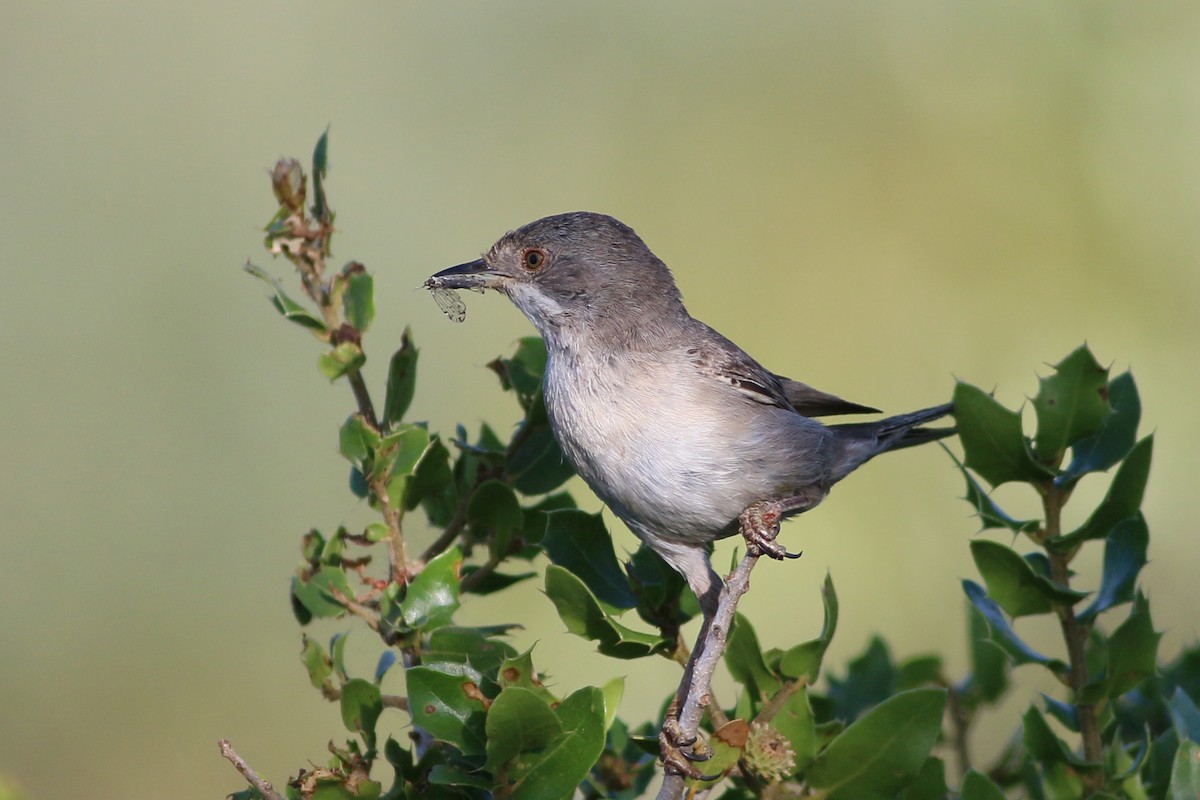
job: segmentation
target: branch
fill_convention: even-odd
[[[1070,605],[1056,601],[1054,607],[1059,619],[1069,658],[1068,682],[1072,691],[1086,760],[1098,764],[1104,755],[1096,705],[1080,703],[1080,696],[1089,679],[1086,649],[1090,626],[1079,621]],[[1061,536],[1061,511],[1069,494],[1050,483],[1043,492],[1046,541],[1050,542]],[[1050,564],[1050,579],[1067,589],[1070,585],[1070,555],[1047,548]],[[1103,788],[1103,773],[1086,771],[1079,773],[1085,787],[1086,796]]]
[[[232,763],[237,770],[247,781],[253,787],[267,800],[285,800],[274,789],[271,783],[260,777],[232,747],[229,741],[225,739],[219,739],[218,744],[221,755]]]
[[[691,659],[685,670],[678,697],[683,700],[678,720],[679,729],[685,738],[697,736],[705,702],[709,696],[713,675],[726,647],[727,638],[739,601],[749,588],[750,574],[760,557],[748,552],[726,579],[719,596],[717,608],[712,617],[706,619]],[[684,775],[667,774],[658,795],[658,800],[678,800],[684,793]]]

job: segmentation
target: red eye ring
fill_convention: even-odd
[[[523,268],[532,272],[537,271],[544,267],[547,257],[545,251],[539,248],[530,248],[523,251],[521,258],[521,263]]]

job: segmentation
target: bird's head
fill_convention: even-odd
[[[427,279],[425,286],[431,289],[494,289],[508,296],[548,339],[564,327],[611,326],[617,323],[625,328],[653,322],[662,315],[684,313],[679,293],[667,266],[653,254],[632,229],[612,217],[588,212],[574,212],[541,218],[505,235],[480,259],[444,270]]]

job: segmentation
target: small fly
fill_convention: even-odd
[[[460,323],[464,321],[466,316],[466,306],[454,289],[439,287],[429,287],[433,297],[440,310],[453,322]]]

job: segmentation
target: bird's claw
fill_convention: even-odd
[[[703,763],[713,756],[705,743],[699,741],[698,736],[685,733],[674,716],[668,716],[664,721],[663,726],[659,734],[660,760],[668,774],[674,774],[697,780],[716,780],[720,775],[706,775],[694,766],[695,763]]]
[[[803,552],[791,553],[776,540],[780,530],[780,524],[783,515],[775,505],[770,503],[756,503],[745,510],[739,518],[740,530],[747,543],[748,552],[754,556],[765,556],[778,560],[799,558]]]

